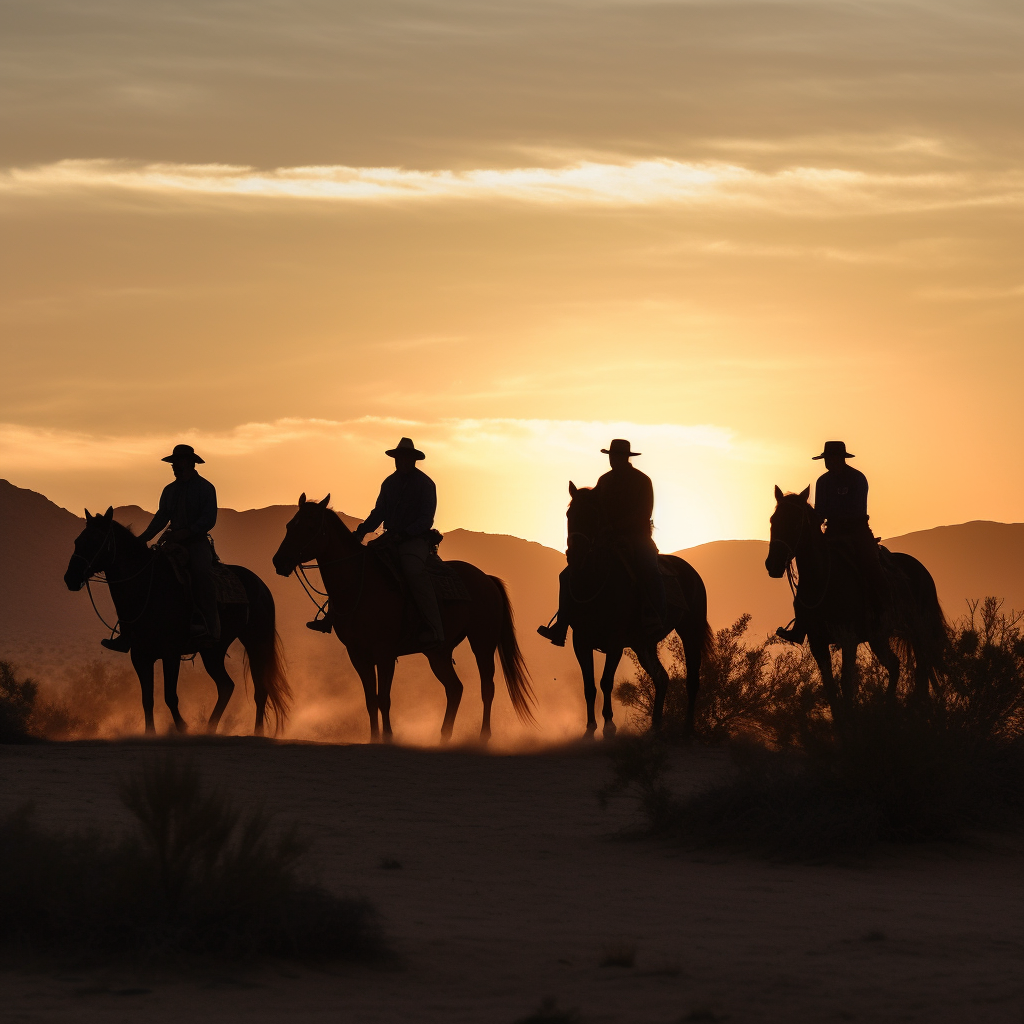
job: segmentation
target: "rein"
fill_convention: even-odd
[[[320,559],[308,563],[298,562],[293,569],[293,573],[299,581],[308,597],[318,609],[317,615],[324,614],[331,599],[328,592],[319,590],[308,579],[306,575],[307,570],[315,569],[322,574],[322,567],[341,564],[363,556],[360,568],[359,582],[353,603],[353,610],[361,597],[365,573],[365,552],[360,544],[360,549],[350,554],[324,562]],[[314,541],[318,542],[326,535],[326,524],[327,508],[322,510],[320,526]],[[314,595],[322,596],[328,599],[321,604]]]
[[[136,573],[118,579],[110,580],[104,569],[94,573],[93,568],[109,542],[113,539],[112,556],[116,560],[117,552],[116,535],[112,525],[104,540],[91,559],[88,560],[82,555],[75,551],[72,556],[86,562],[84,583],[94,611],[98,618],[111,633],[112,637],[122,632],[122,621],[120,616],[114,626],[107,622],[97,607],[91,588],[91,582],[103,583],[108,586],[129,582],[135,579],[148,569],[150,570],[150,577],[145,599],[139,612],[133,618],[123,621],[123,625],[130,625],[138,621],[146,612],[151,597],[155,573],[155,560],[152,556]]]
[[[603,592],[610,574],[610,569],[606,568],[604,577],[594,593],[588,597],[584,598],[578,597],[573,588],[571,570],[568,577],[568,588],[570,596],[576,604],[587,604],[597,599]],[[570,540],[575,536],[581,537],[588,541],[589,545],[588,551],[584,559],[584,565],[588,562],[595,547],[594,541],[586,534],[579,531],[570,531],[568,539]]]
[[[802,607],[807,610],[813,610],[821,606],[827,596],[833,568],[832,552],[830,547],[826,542],[825,547],[827,558],[827,570],[821,594],[817,601],[809,603],[798,595],[799,577],[794,571],[794,561],[804,533],[804,529],[808,521],[808,517],[805,513],[801,519],[800,527],[794,547],[780,538],[776,538],[776,542],[781,544],[790,552],[786,566],[786,575],[794,600],[794,604]]]

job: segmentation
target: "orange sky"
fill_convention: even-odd
[[[597,450],[613,435],[629,436],[656,483],[658,540],[665,551],[719,537],[765,536],[773,483],[797,490],[814,478],[821,441],[844,437],[871,481],[872,524],[884,535],[974,518],[1024,520],[1021,382],[1024,378],[1024,175],[1019,128],[1024,20],[1020,4],[981,2],[569,2],[163,3],[121,0],[85,5],[38,0],[5,4],[0,18],[0,474],[74,509],[132,502],[153,507],[167,470],[156,461],[177,439],[195,442],[225,505],[242,508],[332,492],[336,508],[364,515],[389,464],[380,451],[408,433],[429,452],[425,467],[440,483],[439,525],[508,532],[562,546],[567,479],[590,484],[605,465]]]

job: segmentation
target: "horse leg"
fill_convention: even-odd
[[[441,741],[448,741],[452,734],[454,723],[462,697],[464,687],[456,672],[452,662],[452,649],[446,646],[433,648],[426,652],[431,669],[444,686],[447,699],[446,710],[441,731]]]
[[[131,660],[140,682],[145,724],[145,733],[150,734],[155,733],[154,712],[154,673],[155,659],[143,652],[138,651],[133,645],[131,652]]]
[[[585,700],[587,708],[587,726],[584,738],[592,738],[597,728],[595,712],[595,703],[597,690],[595,681],[593,648],[581,638],[580,634],[574,629],[572,640],[574,653],[579,664],[583,678]]]
[[[234,691],[234,683],[226,669],[224,662],[225,651],[219,648],[202,651],[200,655],[205,669],[217,685],[218,699],[207,725],[207,733],[216,733],[220,720]],[[257,694],[257,711],[254,735],[263,735],[263,726],[266,701],[266,694]]]
[[[812,654],[818,666],[823,688],[831,710],[834,723],[841,715],[841,710],[839,704],[839,696],[832,669],[831,652],[830,646],[827,640],[823,640],[819,637],[809,637],[809,643]]]
[[[495,672],[495,646],[488,651],[482,649],[478,650],[471,637],[470,644],[473,649],[480,678],[483,713],[480,740],[484,743],[488,742],[491,736],[491,726],[490,722],[492,705],[495,692],[494,676]]]
[[[635,652],[642,667],[652,679],[655,689],[655,696],[652,711],[652,728],[656,733],[661,727],[664,703],[668,686],[668,676],[657,654],[657,644],[648,644]]]
[[[186,722],[179,713],[178,705],[177,684],[180,667],[180,657],[175,653],[165,655],[162,659],[164,696],[165,702],[171,713],[176,728],[179,733],[184,733],[188,731]]]
[[[379,736],[377,686],[375,666],[371,658],[361,655],[355,655],[349,650],[350,659],[358,674],[364,690],[365,703],[369,719],[370,727],[371,742],[378,742]]]
[[[860,674],[857,659],[859,645],[854,639],[844,643],[842,647],[842,659],[841,680],[843,700],[847,707],[851,707],[857,697],[860,681]]]
[[[888,674],[887,697],[891,700],[896,697],[900,671],[900,662],[898,657],[892,649],[887,638],[879,638],[869,642],[870,648]]]
[[[383,742],[390,743],[392,739],[392,728],[390,719],[391,699],[391,690],[396,664],[393,659],[377,664],[377,704],[381,717]]]
[[[614,736],[616,729],[613,719],[612,696],[615,673],[622,657],[623,650],[621,647],[607,652],[600,683],[600,687],[603,695],[603,701],[602,714],[604,719],[603,736],[608,737]]]
[[[696,702],[699,691],[703,644],[703,630],[685,630],[681,625],[676,629],[683,641],[686,675],[687,705],[684,723],[684,737],[690,737],[694,734]]]

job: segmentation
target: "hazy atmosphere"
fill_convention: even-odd
[[[766,536],[772,484],[803,488],[824,437],[845,437],[872,482],[872,521],[887,535],[976,518],[1024,520],[1024,477],[1007,469],[1007,444],[1024,426],[1018,386],[1024,369],[1021,151],[1022,19],[1014,3],[614,3],[57,3],[35,0],[0,10],[0,330],[3,336],[0,460],[7,476],[73,509],[145,501],[164,480],[154,456],[187,439],[215,465],[220,503],[239,510],[332,491],[336,507],[364,516],[375,498],[384,447],[410,433],[425,450],[440,491],[439,526],[506,532],[562,547],[566,482],[593,483],[609,436],[631,437],[657,487],[655,519],[662,551],[720,538]]]

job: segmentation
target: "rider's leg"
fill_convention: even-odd
[[[667,616],[667,607],[664,584],[661,575],[657,548],[653,540],[645,537],[640,539],[634,546],[634,563],[637,568],[642,600],[645,606],[645,619],[655,628],[663,624]]]
[[[426,538],[417,537],[404,540],[398,547],[399,559],[409,587],[412,598],[427,624],[427,629],[419,639],[423,642],[441,642],[444,637],[442,621],[436,595],[426,569],[426,560],[430,553],[430,544]]]
[[[778,627],[776,630],[776,635],[786,641],[797,645],[802,646],[806,637],[806,630],[801,622],[799,614],[796,614],[791,627]]]
[[[322,618],[318,617],[313,620],[307,622],[306,625],[309,629],[327,634],[331,633],[333,625],[329,603],[324,605]]]
[[[559,607],[554,621],[545,626],[538,627],[537,632],[556,646],[563,647],[566,641],[569,624],[562,610],[567,606],[568,569],[566,568],[559,574]]]
[[[203,628],[210,637],[218,639],[220,635],[220,623],[212,567],[213,563],[210,545],[206,538],[202,537],[187,544],[192,596],[196,611],[201,618],[201,622],[193,621],[192,634],[201,633]]]

